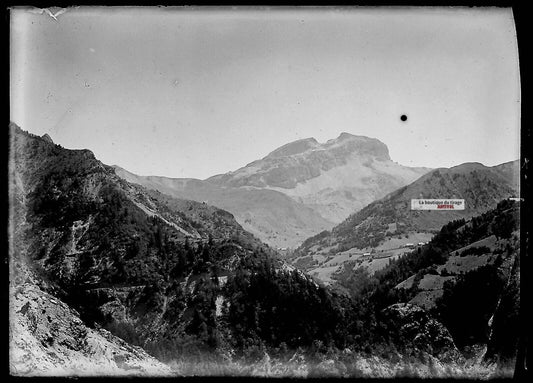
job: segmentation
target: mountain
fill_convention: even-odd
[[[10,277],[14,299],[11,306],[11,318],[16,324],[9,340],[14,354],[11,360],[11,370],[31,375],[81,373],[91,370],[96,375],[131,369],[146,373],[158,364],[137,345],[161,361],[175,361],[173,373],[182,373],[204,355],[220,359],[227,353],[246,353],[252,345],[278,347],[282,343],[289,347],[308,346],[315,340],[326,343],[342,341],[344,334],[336,330],[341,313],[335,294],[316,284],[310,277],[279,260],[275,252],[241,227],[230,213],[203,203],[178,199],[125,181],[116,175],[113,168],[103,164],[88,150],[67,150],[40,137],[30,134],[11,123],[10,170]],[[40,347],[27,350],[37,343]]]
[[[118,166],[114,166],[116,174],[129,182],[141,185],[175,197],[203,202],[231,212],[239,223],[245,229],[270,245],[281,248],[295,247],[304,239],[321,231],[332,227],[333,223],[325,219],[309,207],[295,201],[281,192],[264,189],[253,189],[233,187],[224,187],[208,182],[195,179],[178,179],[155,176],[138,176]]]
[[[348,215],[392,191],[413,181],[431,169],[425,168],[412,168],[399,165],[391,160],[387,146],[377,139],[361,136],[357,136],[343,132],[338,138],[330,140],[323,144],[318,143],[314,138],[299,140],[285,145],[275,150],[262,159],[253,162],[235,171],[211,177],[206,181],[226,187],[252,187],[279,191],[312,208],[329,221],[337,223],[345,219]]]
[[[235,171],[211,177],[204,181],[195,179],[177,179],[154,176],[139,176],[115,165],[116,173],[126,180],[180,198],[190,199],[211,204],[232,213],[240,224],[263,241],[278,248],[295,248],[306,238],[331,228],[352,213],[378,198],[416,179],[430,170],[426,168],[411,168],[400,165],[391,160],[386,145],[376,139],[343,133],[338,138],[321,144],[313,138],[299,140],[285,145],[273,151],[264,158]]]
[[[461,360],[464,366],[476,361],[477,377],[483,374],[480,370],[489,365],[496,366],[502,375],[513,374],[521,332],[520,327],[520,202],[510,199],[502,199],[494,208],[473,217],[454,220],[444,225],[429,242],[394,259],[389,259],[383,268],[372,273],[365,267],[353,262],[345,262],[340,273],[335,276],[332,287],[348,295],[383,321],[382,330],[393,344],[428,348],[433,353],[441,354],[439,360]]]
[[[313,273],[326,282],[331,282],[331,275],[345,262],[356,261],[360,264],[370,267],[371,273],[383,266],[390,260],[409,250],[407,244],[412,243],[427,242],[443,225],[452,220],[472,217],[495,207],[499,200],[518,196],[518,183],[519,169],[518,160],[492,167],[487,167],[478,163],[467,163],[447,169],[442,168],[431,171],[407,186],[403,187],[372,203],[349,217],[330,231],[326,231],[308,239],[297,249],[294,263]],[[429,211],[419,211],[411,210],[411,199],[451,198],[465,199],[465,210]]]

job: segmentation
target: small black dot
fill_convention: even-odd
[[[400,117],[401,121],[406,121],[407,120],[407,116],[405,115],[403,115]]]

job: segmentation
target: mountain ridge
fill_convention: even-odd
[[[356,155],[371,158],[382,161],[391,161],[387,146],[377,139],[364,136],[358,136],[343,132],[335,139],[331,139],[321,144],[314,138],[306,138],[294,141],[281,146],[271,152],[266,156],[234,171],[209,177],[205,181],[235,186],[244,186],[239,179],[248,175],[245,170],[255,166],[260,166],[260,170],[265,170],[265,161],[283,165],[283,161],[290,161],[288,167],[301,165],[303,155],[308,154],[318,165],[298,178],[298,181],[303,181],[320,175],[320,171],[327,171],[334,167],[346,164],[347,156]],[[247,186],[276,186],[288,189],[293,188],[295,183],[290,181],[281,181],[270,184],[266,181],[257,181],[254,177]],[[323,154],[327,151],[331,154]]]
[[[333,223],[325,219],[308,207],[277,191],[269,190],[223,187],[196,179],[177,179],[168,177],[152,176],[138,176],[120,167],[115,165],[115,170],[118,175],[128,181],[180,198],[189,199],[216,206],[225,210],[232,212],[237,220],[244,228],[272,246],[283,248],[296,246],[299,242],[298,238],[303,238],[316,232],[332,227]]]

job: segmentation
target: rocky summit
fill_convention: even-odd
[[[42,139],[50,143],[54,143],[52,139],[48,134],[44,134],[42,137]]]
[[[425,168],[413,168],[400,165],[391,160],[387,146],[379,140],[363,136],[358,136],[343,132],[336,138],[320,144],[313,138],[299,140],[285,145],[273,151],[262,159],[253,162],[238,170],[211,177],[207,181],[228,187],[249,187],[274,190],[281,192],[311,208],[331,222],[338,223],[362,207],[392,191],[413,181],[431,169]]]

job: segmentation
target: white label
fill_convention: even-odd
[[[411,199],[411,210],[465,210],[465,203],[464,199]]]

